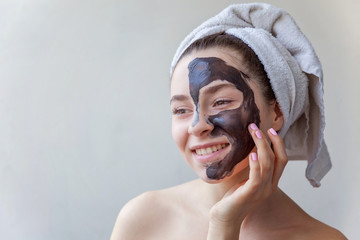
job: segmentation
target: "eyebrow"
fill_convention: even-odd
[[[207,88],[204,92],[204,94],[213,94],[215,93],[221,89],[227,87],[233,88],[237,89],[236,88],[233,84],[228,83],[225,83],[221,84]]]
[[[213,94],[220,90],[220,89],[228,87],[235,89],[237,88],[232,84],[228,83],[223,83],[221,84],[207,88],[204,93],[205,94],[210,95],[208,94]],[[170,104],[175,101],[184,101],[189,100],[189,96],[185,95],[174,95],[170,100]]]
[[[189,99],[190,98],[186,95],[174,95],[170,100],[170,104],[174,101],[185,101]]]

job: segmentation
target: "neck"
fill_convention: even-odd
[[[240,171],[234,173],[232,176],[228,177],[217,183],[208,183],[201,181],[203,191],[202,195],[207,197],[205,198],[204,199],[205,203],[204,203],[207,208],[209,209],[219,201],[220,201],[227,192],[236,186],[237,187],[240,185],[244,184],[247,179],[248,179],[249,173],[249,167],[246,167]]]
[[[274,216],[281,216],[288,211],[283,208],[289,205],[289,201],[291,201],[278,187],[271,196],[259,204],[253,211],[249,213],[244,223],[248,226],[249,222],[251,226],[268,225],[271,220]],[[202,185],[198,188],[203,190],[200,194],[202,199],[205,213],[208,213],[211,208],[218,202],[220,201],[227,192],[231,190],[231,188],[238,187],[243,184],[248,179],[249,173],[249,167],[247,167],[236,174],[229,177],[218,183],[212,184],[207,183],[201,180],[200,184]],[[283,204],[285,200],[288,204]],[[296,205],[295,203],[290,205]]]
[[[241,226],[241,232],[245,235],[252,232],[260,232],[266,229],[278,229],[280,226],[290,228],[297,224],[301,224],[304,218],[308,217],[306,213],[298,206],[284,193],[278,188],[277,188],[270,197],[258,204],[252,211],[248,213]],[[196,189],[201,189],[201,191],[197,191],[196,195],[198,196],[201,203],[199,209],[205,216],[209,217],[210,209],[223,198],[226,193],[231,190],[234,186],[238,187],[240,183],[244,183],[248,178],[249,169],[248,167],[218,183],[212,184],[207,183],[202,180],[198,179]]]

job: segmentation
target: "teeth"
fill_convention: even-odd
[[[196,149],[196,154],[201,155],[209,154],[220,150],[224,148],[227,145],[225,144],[218,144],[218,145],[210,147],[198,149]]]

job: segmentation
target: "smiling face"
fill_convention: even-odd
[[[247,129],[248,124],[253,123],[260,124],[260,108],[266,113],[267,105],[262,99],[256,84],[244,80],[244,73],[236,68],[239,64],[239,60],[235,60],[228,49],[209,49],[192,53],[184,57],[178,64],[173,74],[171,88],[171,106],[173,110],[173,122],[172,127],[173,137],[182,154],[187,161],[203,180],[208,181],[220,180],[242,170],[247,164],[242,164],[255,145]],[[255,100],[255,95],[259,95],[257,100],[260,104],[259,108]],[[269,121],[265,121],[264,125],[269,125]]]
[[[254,101],[254,96],[252,91],[243,78],[241,72],[235,68],[226,64],[222,59],[213,57],[207,58],[196,58],[190,62],[188,67],[189,71],[189,78],[190,94],[194,102],[195,107],[194,116],[192,127],[199,123],[199,115],[201,107],[199,99],[203,98],[205,103],[207,98],[211,99],[212,95],[206,97],[205,93],[220,91],[223,88],[231,88],[235,93],[239,95],[237,99],[240,105],[234,109],[233,107],[221,109],[213,113],[210,111],[203,111],[206,123],[213,126],[210,136],[215,139],[218,137],[225,136],[230,144],[231,149],[222,160],[210,164],[206,170],[207,178],[219,180],[229,175],[237,163],[238,163],[246,157],[254,146],[254,143],[247,129],[248,125],[253,122],[259,125],[260,121],[259,111]],[[210,83],[216,84],[209,88]],[[204,89],[204,93],[200,94],[202,89]]]

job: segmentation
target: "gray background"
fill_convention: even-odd
[[[74,0],[0,0],[0,239],[108,239],[118,212],[127,201],[144,191],[164,188],[195,178],[190,168],[185,164],[172,141],[170,129],[169,84],[168,70],[172,56],[177,46],[186,34],[203,21],[217,13],[229,4],[242,1],[208,0],[155,0],[151,1],[127,0],[78,1]],[[288,10],[312,42],[323,64],[325,76],[325,108],[327,123],[325,135],[333,163],[333,169],[323,180],[320,189],[313,189],[304,177],[306,162],[290,162],[280,183],[281,187],[303,208],[313,216],[341,230],[351,239],[356,239],[359,234],[358,222],[360,218],[359,203],[360,164],[358,152],[360,146],[359,105],[360,14],[360,4],[357,0],[335,1],[280,1],[267,1]]]

